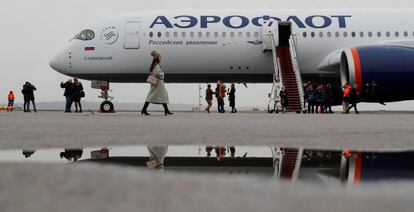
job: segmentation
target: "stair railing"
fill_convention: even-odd
[[[289,44],[290,48],[289,48],[291,56],[293,68],[293,70],[295,74],[298,90],[300,97],[301,108],[305,107],[304,106],[304,92],[301,75],[300,72],[297,59],[296,44],[294,35],[291,35],[291,36],[289,40]]]

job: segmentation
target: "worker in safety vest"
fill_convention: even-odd
[[[14,101],[15,97],[13,91],[10,91],[8,95],[8,103],[7,112],[11,112],[13,111]]]
[[[349,83],[346,83],[343,88],[343,110],[344,112],[348,109],[349,105],[349,97],[351,90],[351,85],[350,87]]]

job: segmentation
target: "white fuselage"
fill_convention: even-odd
[[[162,54],[162,65],[167,74],[167,81],[178,82],[206,82],[225,78],[237,82],[272,82],[273,62],[271,53],[263,53],[261,25],[265,19],[270,23],[278,20],[291,21],[297,44],[298,64],[303,77],[323,80],[325,79],[339,78],[339,55],[343,48],[347,48],[396,41],[414,41],[413,23],[414,17],[414,9],[372,9],[310,10],[205,10],[151,11],[133,13],[114,17],[103,20],[86,28],[94,33],[94,39],[73,39],[64,50],[51,61],[51,67],[64,74],[90,80],[99,80],[113,82],[144,82],[152,60],[149,52],[156,50]]]

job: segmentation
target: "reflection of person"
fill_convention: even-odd
[[[158,169],[162,170],[164,167],[164,160],[168,150],[168,146],[147,146],[147,148],[150,154],[150,161],[147,162],[147,164],[149,168]],[[149,164],[153,164],[154,165],[149,165]]]
[[[32,156],[35,152],[35,150],[22,150],[22,154],[26,157],[24,158],[28,158]]]
[[[158,52],[154,51],[150,53],[153,58],[153,61],[150,70],[150,74],[154,77],[158,79],[156,84],[154,85],[151,84],[150,90],[147,96],[146,101],[141,111],[141,114],[146,115],[150,115],[147,111],[147,109],[150,103],[157,104],[162,104],[164,108],[165,116],[174,114],[170,112],[168,108],[169,99],[167,91],[165,87],[164,82],[165,74],[161,67],[160,63],[161,61],[161,56]]]
[[[60,87],[65,89],[64,94],[64,95],[66,99],[65,112],[67,113],[71,113],[71,108],[73,101],[72,97],[73,93],[73,83],[72,79],[69,79],[68,81],[64,83],[62,81]]]
[[[73,89],[73,101],[75,104],[75,113],[82,113],[82,110],[81,99],[84,95],[83,86],[81,82],[76,78],[74,78]],[[78,109],[79,107],[79,111]]]
[[[82,156],[83,152],[83,149],[65,149],[65,152],[61,152],[60,154],[60,158],[65,158],[69,161],[73,161],[72,160],[75,162],[79,160]]]
[[[210,110],[212,106],[213,94],[215,94],[211,88],[211,85],[209,84],[208,83],[206,91],[206,95],[205,99],[206,99],[208,105],[206,109],[204,110],[209,113],[210,113]]]

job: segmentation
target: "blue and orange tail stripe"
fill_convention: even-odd
[[[352,52],[354,64],[355,74],[355,80],[358,87],[358,91],[361,96],[362,92],[362,81],[361,64],[359,54],[357,48],[352,48],[351,50]]]

